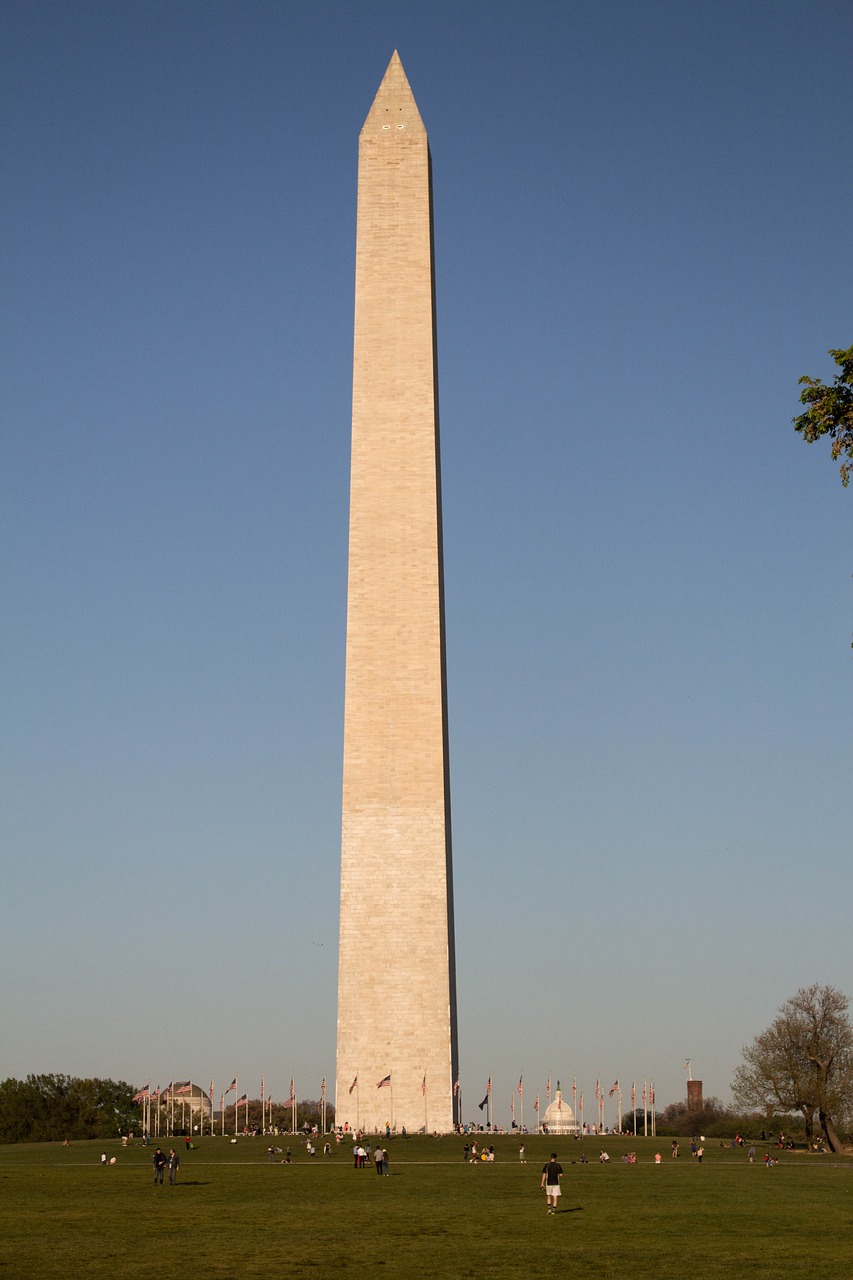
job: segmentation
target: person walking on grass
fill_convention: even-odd
[[[543,1168],[540,1187],[546,1190],[547,1211],[548,1215],[556,1214],[558,1198],[561,1194],[560,1180],[563,1174],[562,1166],[558,1163],[556,1153],[552,1153],[550,1160]]]

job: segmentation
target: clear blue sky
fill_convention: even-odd
[[[740,1049],[800,984],[831,981],[853,995],[850,913],[851,503],[825,450],[806,447],[791,429],[801,373],[832,377],[827,349],[853,343],[850,219],[853,202],[853,8],[842,0],[717,3],[272,2],[8,3],[0,11],[2,130],[3,893],[0,897],[0,1077],[52,1070],[165,1083],[173,1076],[258,1087],[316,1097],[323,1072],[333,1081],[357,134],[396,46],[429,130],[434,169],[461,1067],[467,1114],[493,1074],[497,1120],[508,1121],[510,1091],[524,1073],[526,1120],[548,1074],[584,1088],[589,1113],[595,1083],[655,1076],[659,1106],[685,1095],[683,1060],[724,1100]],[[384,940],[390,964],[406,939]]]

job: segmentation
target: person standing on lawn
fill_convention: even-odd
[[[550,1160],[543,1168],[540,1187],[546,1189],[547,1211],[549,1215],[555,1214],[557,1210],[557,1201],[561,1194],[560,1180],[563,1174],[562,1166],[558,1163],[556,1153],[552,1153]]]

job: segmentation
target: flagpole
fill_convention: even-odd
[[[424,1074],[423,1081],[424,1111],[424,1134],[427,1135],[428,1131],[428,1112],[427,1093],[426,1074]]]
[[[644,1122],[644,1137],[648,1136],[648,1126],[647,1103],[647,1082],[644,1077],[643,1096]]]
[[[239,1108],[237,1100],[239,1097],[239,1091],[237,1082],[238,1078],[236,1074],[234,1080],[235,1102],[235,1137],[238,1136],[238,1118]]]
[[[618,1111],[618,1130],[621,1135],[622,1129],[622,1098],[621,1083],[620,1083],[617,1091]]]

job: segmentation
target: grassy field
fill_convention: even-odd
[[[267,1139],[205,1139],[190,1153],[181,1148],[179,1185],[153,1186],[151,1147],[85,1144],[0,1147],[0,1277],[11,1280],[89,1277],[242,1280],[254,1277],[382,1276],[415,1280],[421,1277],[630,1278],[760,1277],[764,1280],[853,1280],[853,1161],[787,1152],[773,1169],[748,1163],[746,1153],[708,1144],[702,1166],[686,1154],[672,1161],[667,1140],[526,1138],[527,1164],[518,1163],[518,1138],[496,1137],[494,1165],[465,1164],[462,1140],[415,1138],[388,1142],[391,1177],[353,1169],[348,1147],[311,1160],[296,1141],[292,1165],[267,1162]],[[548,1218],[539,1173],[554,1144],[565,1170],[560,1213]],[[620,1157],[627,1148],[637,1150],[638,1164],[625,1166]],[[101,1168],[100,1150],[117,1159],[116,1166]],[[598,1164],[599,1145],[606,1145],[612,1163]],[[652,1163],[655,1149],[664,1153],[661,1167]],[[591,1163],[576,1164],[583,1147]]]

